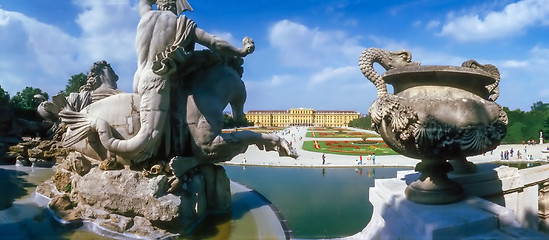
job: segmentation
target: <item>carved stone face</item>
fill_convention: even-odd
[[[88,79],[87,84],[92,87],[90,88],[92,89],[96,89],[105,84],[112,87],[116,88],[117,86],[118,75],[109,67],[104,67],[102,68],[97,70],[93,70],[89,73],[87,77]]]
[[[96,73],[93,71],[89,73],[87,77],[87,84],[92,88],[90,89],[95,89],[99,87],[102,83],[101,76]]]

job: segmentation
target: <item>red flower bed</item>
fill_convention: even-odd
[[[387,144],[380,140],[356,141],[318,141],[314,140],[313,143],[315,149],[321,149],[325,151],[331,152],[344,153],[349,153],[365,155],[372,154],[376,154],[376,151],[380,151],[383,149],[389,148]]]

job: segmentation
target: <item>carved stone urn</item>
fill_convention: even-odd
[[[377,88],[378,97],[369,109],[372,125],[390,147],[400,154],[422,160],[415,168],[420,174],[419,179],[409,184],[405,192],[407,198],[412,201],[424,204],[447,204],[459,201],[464,197],[463,187],[448,178],[447,173],[455,169],[457,173],[470,173],[476,170],[475,165],[467,161],[465,157],[481,154],[496,148],[506,135],[507,116],[501,107],[493,101],[499,96],[499,72],[495,66],[488,64],[482,65],[474,60],[465,61],[461,66],[422,66],[416,62],[411,62],[411,54],[405,50],[393,52],[375,48],[368,48],[361,54],[359,65],[363,73]],[[373,68],[375,61],[387,70],[381,77]],[[395,94],[388,94],[386,84],[392,84]],[[446,160],[451,160],[451,164]]]

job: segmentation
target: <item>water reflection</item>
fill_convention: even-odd
[[[373,187],[375,178],[391,178],[396,177],[396,172],[400,170],[409,170],[409,168],[386,168],[380,167],[370,168],[285,168],[263,167],[248,167],[244,170],[241,166],[225,166],[228,177],[255,189],[273,203],[281,212],[286,219],[296,238],[325,238],[346,236],[354,234],[362,230],[370,220],[372,212],[372,206],[369,201],[368,192],[370,187]]]
[[[0,210],[4,210],[12,206],[12,204],[15,200],[27,195],[27,191],[25,188],[33,187],[33,184],[30,183],[23,177],[29,174],[22,171],[11,169],[4,169],[0,168],[0,181],[4,187],[5,191],[0,196]]]
[[[60,224],[53,219],[47,209],[43,208],[34,201],[33,194],[38,185],[53,175],[53,170],[46,168],[21,167],[10,165],[4,165],[0,167],[0,180],[4,189],[0,197],[2,203],[9,201],[9,206],[0,210],[0,239],[82,239],[84,235],[86,239],[108,239],[87,232],[83,235],[81,232],[75,232],[73,228],[67,227]]]

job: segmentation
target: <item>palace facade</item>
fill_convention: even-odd
[[[317,126],[330,127],[337,127],[348,126],[349,122],[360,117],[360,113],[353,111],[325,111],[321,110],[317,111],[309,108],[294,108],[289,110],[260,110],[248,111],[245,115],[246,119],[254,124],[254,126]]]

